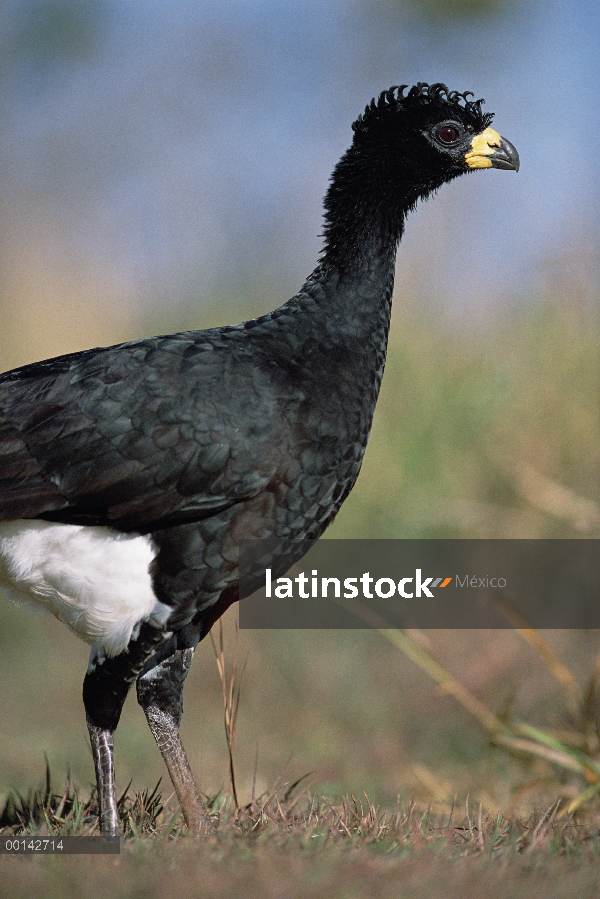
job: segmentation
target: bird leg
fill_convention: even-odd
[[[113,735],[118,723],[124,702],[131,685],[157,647],[171,635],[146,624],[141,627],[138,638],[130,643],[126,651],[112,658],[92,659],[83,684],[83,698],[95,767],[101,832],[105,837],[118,835],[118,813],[116,801],[113,756]]]
[[[182,690],[193,656],[194,648],[187,648],[174,653],[137,679],[137,698],[144,711],[150,728],[163,757],[182,809],[186,825],[195,837],[214,827],[211,818],[197,788],[179,732],[183,709]]]
[[[98,798],[100,826],[101,833],[106,836],[116,836],[118,832],[118,814],[116,801],[113,753],[113,734],[111,730],[101,728],[95,725],[88,719],[87,721],[95,767]]]

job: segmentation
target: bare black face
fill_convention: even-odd
[[[519,171],[519,157],[515,147],[490,126],[479,132],[474,132],[473,128],[455,119],[447,120],[429,127],[423,132],[425,137],[461,171],[491,167]]]

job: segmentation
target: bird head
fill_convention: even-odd
[[[368,152],[373,149],[380,161],[379,171],[391,184],[397,179],[422,196],[458,175],[483,168],[519,169],[519,156],[514,146],[490,126],[494,114],[482,112],[483,100],[472,100],[473,94],[451,91],[443,84],[419,83],[406,92],[408,86],[392,87],[373,100],[353,124],[355,149]]]
[[[418,202],[458,175],[484,168],[519,169],[519,158],[516,149],[491,126],[493,115],[482,111],[483,100],[474,100],[471,92],[462,93],[451,91],[443,84],[419,83],[408,90],[406,85],[389,89],[371,101],[352,126],[354,133],[352,145],[335,168],[325,202],[325,256],[330,260],[352,260],[368,243],[368,234],[382,239],[392,246],[402,233],[405,216]]]

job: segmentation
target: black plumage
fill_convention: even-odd
[[[150,536],[154,554],[150,570],[153,593],[172,613],[161,625],[147,615],[138,624],[126,650],[111,658],[99,651],[84,681],[84,701],[96,764],[103,833],[114,833],[117,826],[112,765],[112,738],[129,685],[138,679],[138,696],[167,763],[190,827],[198,831],[208,822],[178,736],[182,688],[195,645],[238,594],[238,541],[254,537],[316,538],[326,529],[357,480],[384,369],[396,251],[406,215],[416,203],[459,174],[481,167],[518,168],[517,151],[491,128],[478,103],[441,85],[419,85],[409,90],[393,88],[374,100],[354,124],[353,144],[335,168],[325,202],[325,244],[319,263],[298,294],[275,311],[239,325],[170,335],[72,354],[20,368],[0,376],[0,523],[25,519],[112,529],[111,533]]]

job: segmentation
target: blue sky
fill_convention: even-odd
[[[475,91],[496,114],[495,126],[518,147],[522,162],[521,173],[486,172],[452,183],[411,218],[399,259],[399,276],[418,281],[455,309],[490,304],[509,295],[525,299],[539,281],[539,273],[554,256],[575,251],[597,254],[598,178],[595,116],[598,109],[598,10],[590,0],[513,3],[501,16],[472,24],[426,25],[405,6],[384,14],[385,4],[337,0],[326,4],[303,0],[291,5],[269,0],[234,0],[214,4],[181,0],[113,4],[104,0],[91,47],[73,58],[14,57],[0,81],[2,201],[0,253],[8,259],[40,251],[46,263],[112,271],[126,301],[150,310],[163,304],[202,303],[227,290],[264,289],[266,309],[296,290],[313,267],[320,244],[321,199],[331,170],[351,139],[350,123],[374,94],[394,83],[443,80],[452,88]],[[4,12],[5,35],[18,34],[25,4],[12,2],[13,17]]]

